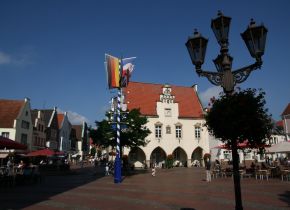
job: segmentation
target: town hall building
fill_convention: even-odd
[[[197,93],[197,86],[188,87],[165,84],[157,84],[137,82],[130,82],[127,87],[123,89],[124,102],[127,106],[129,111],[135,108],[140,109],[141,114],[149,119],[146,125],[152,133],[145,139],[149,143],[143,147],[141,146],[131,151],[127,148],[124,148],[124,154],[128,154],[129,161],[137,167],[152,166],[152,164],[156,164],[160,167],[164,166],[167,155],[173,155],[174,159],[174,165],[191,167],[197,161],[202,165],[202,158],[205,153],[210,153],[209,142],[211,138],[205,125],[204,113],[202,105]]]

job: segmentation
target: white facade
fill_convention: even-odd
[[[283,127],[285,132],[286,140],[289,141],[290,141],[290,114],[286,114],[288,115],[283,115],[282,117],[283,123]]]
[[[205,122],[205,118],[183,117],[179,117],[180,109],[180,104],[175,100],[175,96],[171,94],[171,88],[169,85],[165,85],[160,96],[160,100],[156,102],[155,106],[156,108],[157,116],[147,116],[149,122],[145,125],[150,129],[151,133],[146,139],[149,143],[144,147],[140,147],[136,151],[131,151],[127,148],[124,148],[124,154],[129,155],[129,161],[137,167],[143,167],[146,163],[148,167],[156,163],[159,167],[164,166],[166,157],[172,154],[174,158],[174,165],[185,166],[191,166],[195,160],[199,161],[201,165],[203,163],[202,158],[204,154],[210,152],[209,143],[209,139],[210,137],[207,128],[204,126]],[[196,91],[193,87],[191,91]],[[202,109],[201,104],[200,107]]]
[[[18,114],[14,120],[13,127],[7,128],[0,128],[0,134],[10,139],[26,145],[28,150],[31,150],[32,142],[32,137],[33,127],[31,117],[31,111],[30,100],[27,98],[25,98],[23,105],[20,110]]]
[[[262,157],[259,153],[258,149],[253,149],[247,148],[243,150],[238,150],[240,163],[243,163],[244,160],[248,161],[252,161],[256,160],[259,162],[264,162],[266,156],[274,156],[271,154],[263,154]],[[224,149],[220,148],[214,148],[218,146],[218,145],[222,145],[224,144],[220,141],[217,141],[218,143],[215,147],[211,147],[212,160],[219,159],[217,160],[228,161],[232,161],[232,155],[231,150]],[[266,142],[266,145],[272,145],[277,144],[286,140],[284,135],[275,135],[273,134],[270,139]],[[278,154],[277,158],[279,156]],[[272,158],[275,159],[275,157]]]
[[[59,151],[70,151],[71,149],[71,145],[70,134],[72,126],[68,119],[67,112],[65,112],[61,124],[59,124]]]

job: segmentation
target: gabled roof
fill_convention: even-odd
[[[35,110],[31,110],[31,118],[33,126],[35,125],[35,121],[38,115],[38,110],[34,109]]]
[[[157,116],[156,103],[158,101],[160,101],[160,94],[162,94],[162,88],[166,85],[162,84],[156,84],[136,82],[130,82],[124,90],[125,99],[129,110],[136,108],[140,108],[141,114],[147,116]],[[196,92],[194,88],[181,86],[170,85],[172,90],[171,94],[175,97],[175,103],[179,103],[179,117],[186,118],[199,118],[203,117],[203,109],[199,99]]]
[[[283,122],[281,119],[280,121],[278,121],[276,122],[276,126],[280,127],[284,127]]]
[[[290,114],[290,103],[289,103],[281,115],[283,116],[288,115]]]
[[[25,100],[12,100],[0,99],[0,128],[13,128],[14,122],[14,121],[18,116],[21,110],[25,103]]]
[[[76,137],[78,141],[81,141],[82,139],[82,125],[72,125],[72,128],[75,129]]]
[[[59,129],[61,127],[64,119],[64,114],[60,113],[61,114],[57,114],[57,117]]]
[[[49,125],[50,119],[51,121],[52,115],[54,110],[52,109],[44,109],[46,110],[41,110],[44,114],[44,118],[45,126],[48,127]]]

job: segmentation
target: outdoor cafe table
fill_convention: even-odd
[[[259,169],[261,170],[257,170],[256,173],[256,180],[258,177],[258,175],[260,179],[263,180],[264,178],[264,174],[266,177],[268,181],[268,177],[269,173],[268,169]]]
[[[287,180],[287,182],[290,178],[290,169],[285,169],[281,170],[281,178],[283,182],[284,180],[284,175],[285,177]]]

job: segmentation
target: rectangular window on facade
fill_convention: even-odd
[[[22,120],[21,127],[21,128],[25,129],[29,129],[29,122]]]
[[[161,130],[162,126],[160,125],[155,125],[155,137],[157,138],[161,138],[162,136]]]
[[[2,132],[1,136],[6,137],[4,138],[9,138],[9,132]]]
[[[55,139],[57,136],[57,131],[53,129],[51,129],[51,138]]]
[[[21,137],[21,143],[27,145],[27,134],[22,134]]]
[[[201,128],[199,127],[195,127],[195,137],[196,139],[200,139],[201,137]]]
[[[176,126],[176,138],[181,138],[182,136],[181,135],[181,130],[182,132],[181,127],[182,126]]]

